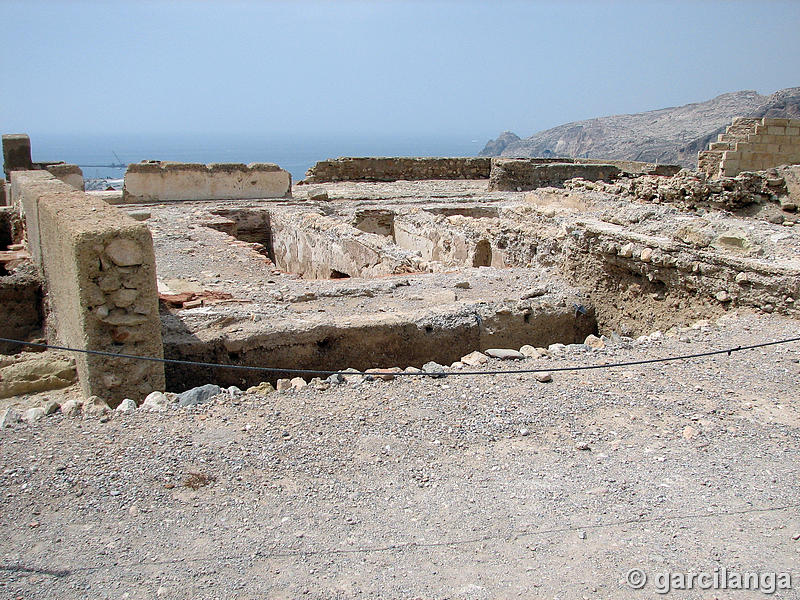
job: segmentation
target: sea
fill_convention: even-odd
[[[260,162],[274,163],[290,172],[294,182],[303,179],[307,170],[318,161],[343,156],[476,156],[484,146],[486,139],[471,135],[409,135],[289,135],[161,134],[155,135],[133,134],[82,134],[78,135],[56,134],[31,134],[33,160],[37,162],[62,161],[81,166],[85,179],[118,179],[123,177],[126,164],[147,160],[163,160],[194,163],[231,162],[245,163]]]

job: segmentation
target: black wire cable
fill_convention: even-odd
[[[552,372],[578,371],[671,362],[725,354],[729,356],[734,352],[738,352],[800,341],[800,336],[773,341],[690,354],[622,362],[560,367],[551,367],[531,369],[465,371],[431,372],[424,371],[414,372],[406,372],[376,371],[368,373],[363,371],[351,371],[283,368],[225,364],[142,356],[96,350],[81,349],[5,338],[0,338],[0,342],[20,344],[28,346],[114,358],[140,360],[162,363],[249,371],[320,375],[367,375],[378,376],[382,374],[437,377],[518,374],[527,374],[545,371]]]

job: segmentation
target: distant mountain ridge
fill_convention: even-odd
[[[800,86],[781,90],[766,96],[751,90],[726,93],[704,102],[632,114],[614,115],[569,123],[537,133],[523,140],[509,130],[488,142],[479,156],[528,157],[580,157],[618,159],[677,164],[687,167],[695,167],[697,163],[697,152],[707,148],[709,141],[715,141],[718,133],[722,133],[734,117],[800,118]]]

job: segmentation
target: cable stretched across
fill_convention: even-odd
[[[558,372],[603,369],[687,360],[725,354],[729,356],[733,353],[800,341],[800,337],[795,337],[754,344],[689,354],[621,362],[559,367],[528,369],[464,371],[432,372],[390,372],[395,376],[402,376],[406,375],[438,377],[492,375],[530,374],[543,371]],[[0,337],[0,342],[20,344],[27,346],[115,358],[147,361],[183,365],[246,371],[269,372],[315,375],[382,375],[380,371],[373,372],[308,369],[299,369],[225,364],[133,355],[96,350],[81,349],[62,346],[17,340]]]

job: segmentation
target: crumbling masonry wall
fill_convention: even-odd
[[[500,159],[492,161],[492,169],[489,184],[489,190],[520,191],[531,190],[540,187],[561,185],[567,180],[579,177],[592,181],[600,180],[611,181],[619,177],[623,173],[618,167],[610,164],[584,164],[562,163],[544,164],[532,162],[528,159],[515,159]]]
[[[43,170],[14,172],[11,189],[13,203],[20,208],[25,216],[29,247],[36,264],[44,274],[49,311],[47,327],[49,339],[75,348],[162,358],[163,354],[152,237],[147,226],[100,200],[70,187]],[[140,400],[152,391],[164,389],[164,371],[162,363],[83,354],[78,354],[76,360],[82,391],[87,395],[97,395],[115,405],[124,398]]]
[[[148,161],[129,165],[124,177],[123,201],[127,203],[140,203],[170,201],[281,198],[291,196],[291,175],[277,165],[269,163],[252,163],[248,165],[236,163],[219,163],[205,164]]]
[[[316,163],[306,174],[305,183],[313,183],[347,181],[382,181],[387,182],[401,180],[433,180],[488,179],[491,166],[491,159],[479,157],[458,157],[454,158],[440,157],[341,157]]]
[[[2,139],[4,166],[4,171],[7,179],[11,180],[11,173],[17,171],[44,170],[48,171],[58,179],[78,190],[85,190],[85,185],[82,170],[76,165],[59,162],[33,162],[31,156],[31,144],[28,134],[3,134]],[[0,188],[0,205],[6,204],[5,195]]]
[[[758,171],[786,164],[800,164],[800,119],[788,119],[768,118],[756,119],[738,118],[733,120],[732,125],[727,128],[726,133],[718,135],[718,141],[710,144],[709,149],[698,154],[698,168],[712,178],[717,178],[723,176],[732,177],[743,171]]]
[[[489,179],[497,164],[503,165],[508,160],[519,160],[530,166],[554,167],[551,169],[542,169],[542,173],[552,173],[547,179],[562,180],[557,174],[564,164],[574,165],[572,172],[579,174],[572,176],[591,176],[598,164],[611,165],[626,173],[633,174],[674,175],[681,167],[633,161],[627,161],[567,158],[543,158],[503,159],[484,157],[462,157],[452,158],[430,157],[371,157],[367,158],[342,157],[318,162],[307,173],[304,183],[316,183],[346,181],[376,181],[389,182],[401,180],[466,180]]]

